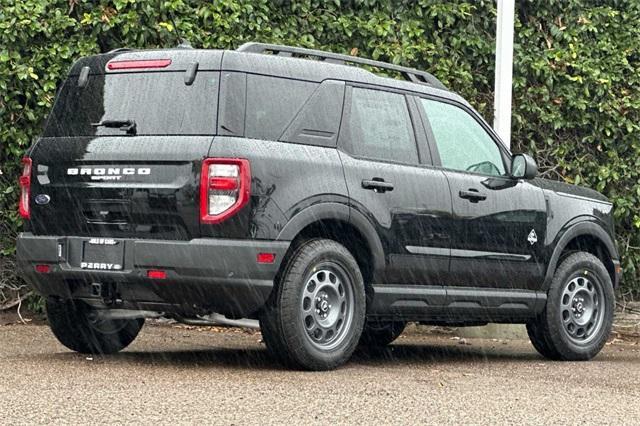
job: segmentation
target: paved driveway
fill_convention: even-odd
[[[260,334],[240,331],[215,332],[211,330],[157,325],[146,326],[135,343],[119,355],[91,358],[70,352],[57,343],[47,326],[0,326],[0,424],[44,423],[132,423],[283,424],[324,424],[343,423],[366,424],[461,423],[594,424],[598,423],[637,424],[640,420],[640,346],[629,342],[610,344],[595,361],[583,363],[560,363],[543,360],[526,341],[454,340],[447,336],[413,334],[401,337],[390,349],[369,354],[358,354],[347,366],[332,372],[314,373],[285,370],[271,360],[260,341]]]

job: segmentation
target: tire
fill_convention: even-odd
[[[604,346],[612,328],[615,303],[615,298],[611,279],[603,263],[594,255],[584,252],[576,252],[565,258],[555,272],[547,297],[547,302],[544,310],[537,318],[527,324],[527,330],[532,344],[539,353],[549,359],[573,361],[589,360],[596,356]]]
[[[348,361],[358,344],[364,323],[366,307],[363,279],[358,264],[347,249],[335,241],[324,239],[317,239],[302,243],[286,262],[275,292],[260,316],[260,322],[264,341],[269,351],[284,364],[299,369],[320,371],[333,369]]]
[[[92,318],[93,309],[82,301],[64,300],[49,297],[46,302],[46,311],[50,328],[61,344],[74,351],[87,354],[111,354],[116,353],[128,346],[137,336],[144,323],[144,319],[102,320],[98,321]]]
[[[406,321],[379,321],[373,320],[366,322],[360,339],[360,346],[381,347],[387,346],[399,337],[406,327]]]

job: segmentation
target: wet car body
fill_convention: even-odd
[[[144,51],[121,50],[76,61],[61,90],[43,136],[30,149],[28,220],[18,239],[18,265],[24,277],[41,295],[85,301],[95,307],[151,311],[187,318],[214,312],[233,318],[255,318],[270,296],[296,240],[323,237],[342,242],[357,258],[367,289],[367,317],[399,319],[434,324],[470,325],[491,322],[525,323],[543,310],[554,269],[564,254],[574,248],[594,253],[605,265],[615,286],[619,281],[619,256],[615,245],[611,202],[593,190],[537,178],[530,180],[498,175],[444,168],[422,100],[440,101],[464,111],[494,141],[507,168],[512,156],[487,124],[464,99],[433,82],[410,82],[380,77],[358,67],[242,51],[171,49]],[[350,108],[362,91],[393,93],[406,103],[408,137],[415,142],[415,161],[374,158],[354,148],[357,133]],[[206,220],[202,213],[205,159],[246,160],[249,183],[246,203],[222,220]],[[135,135],[123,128],[99,127],[106,120],[135,120]],[[157,67],[142,67],[144,60]],[[134,64],[120,68],[111,64]]]

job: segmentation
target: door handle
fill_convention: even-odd
[[[481,193],[476,189],[470,188],[469,190],[465,191],[463,190],[459,191],[459,197],[465,199],[466,199],[473,203],[477,203],[477,202],[485,200],[487,198],[486,194],[482,193]]]
[[[379,192],[383,193],[387,191],[393,191],[394,187],[393,183],[384,181],[384,179],[378,178],[374,178],[370,180],[362,180],[362,188],[375,191],[373,192]]]

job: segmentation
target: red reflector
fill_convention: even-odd
[[[107,68],[110,70],[135,69],[150,68],[164,68],[168,66],[172,63],[171,59],[154,59],[152,60],[136,60],[116,61],[112,61],[107,64]]]
[[[273,253],[259,253],[257,256],[257,262],[260,263],[273,263],[275,260],[276,255]]]
[[[22,159],[23,169],[22,175],[19,178],[19,185],[21,192],[19,200],[19,213],[22,218],[26,219],[30,219],[30,207],[29,203],[30,195],[31,171],[32,165],[32,161],[29,157],[25,157]]]
[[[234,177],[214,177],[210,179],[210,189],[219,190],[236,190],[239,185],[238,179]]]
[[[50,265],[44,264],[36,264],[35,267],[36,272],[41,273],[49,273],[50,271]]]
[[[162,270],[148,270],[147,273],[147,277],[153,279],[166,279],[166,271]]]

